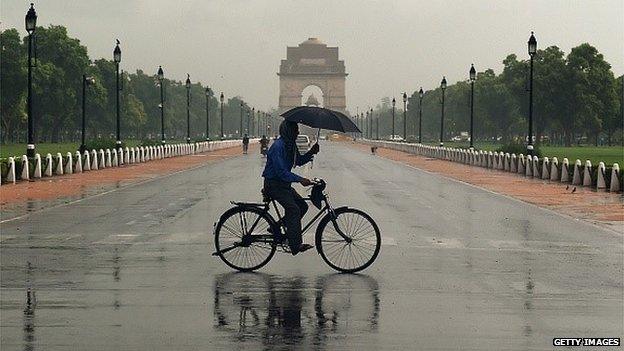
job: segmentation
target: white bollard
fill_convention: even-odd
[[[606,169],[604,162],[599,162],[597,173],[597,189],[606,189],[605,171]]]
[[[564,158],[562,162],[561,171],[561,182],[568,182],[570,181],[569,172],[569,162],[567,158]]]
[[[130,151],[128,147],[126,147],[124,151],[124,158],[123,160],[125,164],[129,164],[130,162]]]
[[[34,163],[35,163],[34,167],[33,178],[41,178],[41,157],[39,153],[37,153],[35,154]]]
[[[112,156],[112,167],[118,167],[119,165],[118,159],[118,155],[115,149],[114,148],[111,152]]]
[[[590,160],[586,160],[585,167],[584,166],[583,186],[587,186],[591,187],[592,183],[592,176],[591,171],[592,167],[591,162]]]
[[[75,153],[76,157],[76,161],[74,169],[74,173],[82,173],[83,169],[82,164],[82,159],[81,155],[79,151],[76,151]]]
[[[105,153],[106,159],[106,167],[112,167],[112,161],[110,149],[106,149]]]
[[[525,171],[525,176],[530,177],[532,176],[533,166],[533,160],[531,156],[529,155],[526,156]]]
[[[96,150],[92,150],[91,155],[91,167],[90,165],[91,170],[97,170],[99,169],[98,164],[98,156]]]
[[[532,175],[533,177],[538,178],[540,177],[539,168],[539,160],[537,156],[533,156],[533,160],[532,165],[533,166]]]
[[[509,153],[505,153],[504,158],[504,171],[508,171],[509,172],[511,167],[510,163],[511,159],[511,157]]]
[[[16,180],[15,167],[15,161],[13,157],[9,157],[8,160],[8,167],[7,182],[9,182],[15,184]]]
[[[118,165],[120,166],[124,164],[124,155],[123,150],[122,148],[118,148],[116,153],[118,157]]]
[[[64,173],[67,174],[72,174],[73,172],[73,158],[71,152],[67,152],[66,156],[67,160],[66,164],[65,162],[65,166]]]
[[[46,166],[44,171],[44,175],[50,177],[53,175],[53,163],[52,156],[49,152],[46,156]]]
[[[617,192],[621,190],[620,187],[619,176],[620,172],[618,163],[614,163],[612,167],[611,179],[610,184],[610,191],[613,192]]]
[[[105,154],[103,149],[100,149],[99,152],[99,160],[98,165],[99,163],[100,168],[105,168],[106,166],[105,158]]]
[[[89,152],[85,150],[84,152],[83,163],[83,171],[89,171],[91,170],[90,161],[90,156]]]
[[[509,171],[513,173],[517,173],[518,171],[518,160],[516,155],[514,153],[511,154],[510,167]]]
[[[550,174],[549,169],[550,163],[548,157],[544,157],[542,163],[542,179],[548,179],[550,178]]]
[[[525,173],[526,163],[524,155],[521,153],[518,157],[518,166],[517,173],[522,174],[524,174]]]
[[[557,157],[553,157],[552,162],[551,160],[550,175],[550,180],[553,181],[557,181],[560,179],[558,171],[558,161]]]
[[[134,148],[130,148],[130,152],[129,163],[134,164],[136,160],[135,155],[135,150]]]
[[[57,159],[57,166],[55,170],[55,174],[60,175],[64,174],[63,173],[63,158],[61,154],[62,153],[57,153],[56,157]]]
[[[574,185],[581,185],[581,170],[582,164],[580,160],[578,158],[575,162],[574,167],[572,183]]]
[[[24,180],[28,180],[30,179],[29,170],[29,164],[28,159],[26,155],[23,155],[21,161],[22,166],[21,179]]]

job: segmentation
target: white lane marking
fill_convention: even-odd
[[[132,220],[128,222],[127,221],[126,225],[131,225],[137,222],[135,221],[137,220]]]

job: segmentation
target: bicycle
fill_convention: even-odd
[[[318,221],[315,236],[315,246],[322,259],[332,268],[340,272],[351,273],[360,271],[370,266],[378,256],[381,245],[381,236],[378,226],[368,214],[361,210],[345,206],[333,209],[324,190],[327,184],[321,179],[313,179],[312,195],[303,199],[313,203],[320,211],[302,228],[302,236]],[[284,252],[290,252],[281,215],[275,200],[268,197],[263,193],[263,203],[231,202],[234,206],[223,214],[214,226],[214,238],[216,251],[211,255],[218,256],[229,266],[240,271],[254,271],[266,265],[272,258],[279,247]],[[277,222],[270,212],[271,203],[277,215]]]

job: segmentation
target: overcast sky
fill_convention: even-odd
[[[597,47],[618,75],[624,73],[624,0],[548,0],[530,1],[482,0],[478,1],[456,0],[443,1],[401,0],[368,1],[364,0],[118,0],[35,0],[39,25],[62,24],[88,48],[91,58],[112,58],[115,37],[121,39],[123,54],[122,68],[132,71],[138,68],[153,74],[161,64],[167,77],[183,80],[188,72],[193,80],[209,84],[216,91],[224,91],[227,96],[239,95],[254,106],[262,108],[276,107],[278,102],[278,71],[280,60],[286,57],[286,46],[295,46],[309,37],[317,37],[330,46],[338,46],[347,70],[347,108],[353,111],[358,105],[360,110],[377,103],[384,96],[398,96],[405,90],[412,92],[422,86],[427,89],[437,86],[444,74],[450,82],[466,79],[471,62],[480,71],[489,67],[500,73],[503,57],[514,52],[521,58],[526,58],[526,44],[531,30],[535,31],[540,49],[555,44],[568,53],[570,48],[587,41]],[[3,29],[15,27],[25,34],[24,17],[31,1],[0,0],[0,17]]]

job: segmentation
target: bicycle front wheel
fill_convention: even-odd
[[[371,265],[379,254],[381,243],[381,238],[378,226],[370,216],[361,210],[345,207],[334,209],[335,219],[334,221],[331,214],[326,215],[319,224],[316,234],[316,247],[321,257],[329,266],[338,271],[348,273],[352,273],[360,271]]]
[[[276,250],[276,244],[269,229],[275,227],[274,220],[262,210],[251,207],[235,207],[223,213],[215,229],[215,246],[218,256],[229,266],[240,271],[252,271],[260,268],[268,263],[273,256]]]

